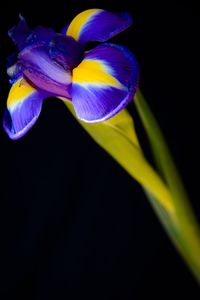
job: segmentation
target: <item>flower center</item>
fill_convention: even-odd
[[[18,58],[18,65],[21,71],[28,80],[33,83],[36,87],[46,91],[54,95],[59,96],[70,98],[69,89],[72,79],[71,77],[72,71],[80,62],[83,56],[83,52],[80,45],[72,38],[59,34],[57,34],[50,42],[46,43],[39,42],[32,45],[26,47],[19,53]]]
[[[44,51],[36,49],[28,52],[26,48],[19,56],[19,60],[22,64],[23,67],[24,65],[23,72],[26,74],[32,73],[31,70],[34,72],[39,72],[45,76],[61,84],[69,85],[71,82],[71,72],[70,70],[66,70],[60,65],[51,59]],[[21,57],[23,57],[22,61]],[[26,61],[26,63],[23,62]]]

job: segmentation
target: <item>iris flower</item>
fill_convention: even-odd
[[[102,122],[112,117],[126,106],[133,97],[136,91],[138,84],[138,65],[134,56],[129,50],[124,47],[110,43],[103,43],[129,27],[132,23],[131,17],[126,13],[118,13],[114,14],[101,9],[89,9],[78,14],[69,25],[64,28],[61,33],[57,33],[50,29],[38,27],[33,30],[29,28],[24,18],[20,17],[19,23],[9,31],[9,35],[20,51],[13,62],[12,58],[7,70],[12,86],[8,96],[7,104],[7,108],[3,118],[3,125],[5,130],[11,139],[17,139],[23,136],[34,124],[39,117],[44,99],[54,96],[60,98],[64,101],[71,101],[78,118],[86,122],[93,123]],[[103,42],[92,49],[85,51],[87,42]]]
[[[95,141],[106,151],[140,184],[171,239],[200,284],[200,229],[186,193],[162,133],[156,120],[144,97],[138,88],[138,64],[133,54],[124,47],[105,42],[131,25],[132,21],[127,13],[115,14],[99,9],[89,9],[76,16],[69,25],[64,28],[61,33],[57,33],[50,29],[39,27],[33,30],[28,27],[25,20],[21,16],[18,25],[9,31],[9,35],[18,47],[19,51],[14,60],[11,59],[7,70],[12,85],[7,102],[7,107],[3,121],[4,128],[11,139],[17,139],[21,137],[31,128],[38,118],[43,104],[43,100],[49,97],[56,97],[65,101],[70,101],[74,108],[66,103],[71,112],[76,114],[79,119],[86,122],[79,122]],[[142,122],[150,143],[152,152],[157,168],[149,163],[138,140],[131,115],[125,110],[121,111],[133,97],[135,106]],[[92,49],[86,51],[89,47],[88,42],[103,42]],[[86,123],[93,123],[102,122],[94,127]],[[119,112],[118,115],[106,122],[103,122]]]

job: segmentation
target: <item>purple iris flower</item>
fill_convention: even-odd
[[[136,91],[138,84],[138,65],[136,60],[132,53],[124,47],[109,43],[103,43],[88,51],[84,50],[87,42],[91,41],[104,42],[130,26],[132,22],[131,17],[126,13],[120,13],[114,14],[101,9],[89,9],[76,16],[69,25],[61,33],[57,33],[50,29],[39,27],[33,30],[28,27],[26,21],[21,16],[19,23],[9,31],[9,35],[17,46],[19,50],[16,60],[9,65],[7,72],[11,79],[12,86],[7,101],[7,108],[3,120],[3,125],[5,130],[11,139],[17,139],[21,137],[31,128],[38,118],[45,98],[54,96],[60,98],[64,101],[71,101],[73,105],[78,118],[86,122],[95,123],[104,121],[113,116],[125,107],[133,97]]]

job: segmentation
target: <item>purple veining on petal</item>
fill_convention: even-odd
[[[43,47],[39,47],[35,48],[27,48],[22,51],[19,56],[19,61],[26,67],[32,66],[32,70],[34,68],[37,70],[41,70],[41,71],[44,75],[49,77],[53,80],[58,82],[59,83],[68,85],[71,81],[71,76],[64,68],[57,64],[53,61],[51,59],[48,55]]]
[[[38,47],[34,46],[35,47],[27,47],[20,53],[18,58],[24,75],[37,87],[46,91],[54,94],[58,96],[69,97],[68,88],[71,83],[71,70],[66,70],[60,65],[51,59],[46,48],[42,46]]]
[[[68,98],[69,100],[71,97],[70,93],[69,95],[69,91],[71,84],[71,83],[66,86],[65,84],[61,84],[54,81],[50,78],[46,76],[42,73],[33,69],[29,68],[29,69],[26,68],[23,72],[24,75],[26,79],[28,79],[33,85],[42,90],[50,93],[55,96]]]
[[[41,89],[62,97],[70,98],[69,89],[71,82],[71,70],[79,64],[83,56],[83,52],[81,47],[73,38],[65,36],[61,34],[57,34],[49,33],[49,36],[44,43],[37,41],[37,39],[32,43],[21,51],[18,56],[18,67],[23,73],[26,78],[36,86]],[[43,34],[42,28],[39,30],[42,36]]]

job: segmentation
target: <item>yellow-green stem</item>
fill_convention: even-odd
[[[137,139],[133,121],[129,113],[125,109],[112,118],[104,122],[96,124],[90,124],[83,122],[78,119],[70,102],[65,102],[70,111],[81,125],[98,144],[106,151],[136,180],[140,183],[144,190],[157,215],[169,236],[173,242],[199,282],[200,282],[200,236],[198,226],[184,189],[162,134],[154,117],[147,105],[140,91],[138,91],[135,97],[135,104],[144,126],[149,139],[156,162],[158,166],[158,172],[153,168],[145,158]]]
[[[188,197],[178,173],[171,155],[159,126],[141,92],[137,91],[134,102],[149,139],[153,155],[158,167],[168,186],[172,196],[174,208],[175,208],[176,221],[174,224],[174,218],[170,219],[170,215],[165,215],[165,220],[161,220],[169,235],[189,266],[199,283],[200,283],[200,230],[196,219],[190,204]],[[154,206],[155,202],[154,195],[150,200]],[[157,214],[159,215],[159,208],[156,207]]]
[[[120,113],[115,117],[107,121],[101,123],[95,124],[90,124],[77,119],[72,105],[68,102],[65,102],[66,105],[77,120],[81,125],[97,143],[113,157],[126,171],[146,189],[152,193],[156,198],[159,202],[161,206],[173,216],[174,214],[174,208],[172,202],[171,195],[168,189],[162,179],[152,167],[145,158],[138,144],[137,138],[135,134],[133,122],[129,124],[130,118],[129,114],[124,111]],[[132,136],[127,134],[126,130],[131,124]],[[123,126],[121,126],[120,122],[125,120],[125,122],[122,122]]]

